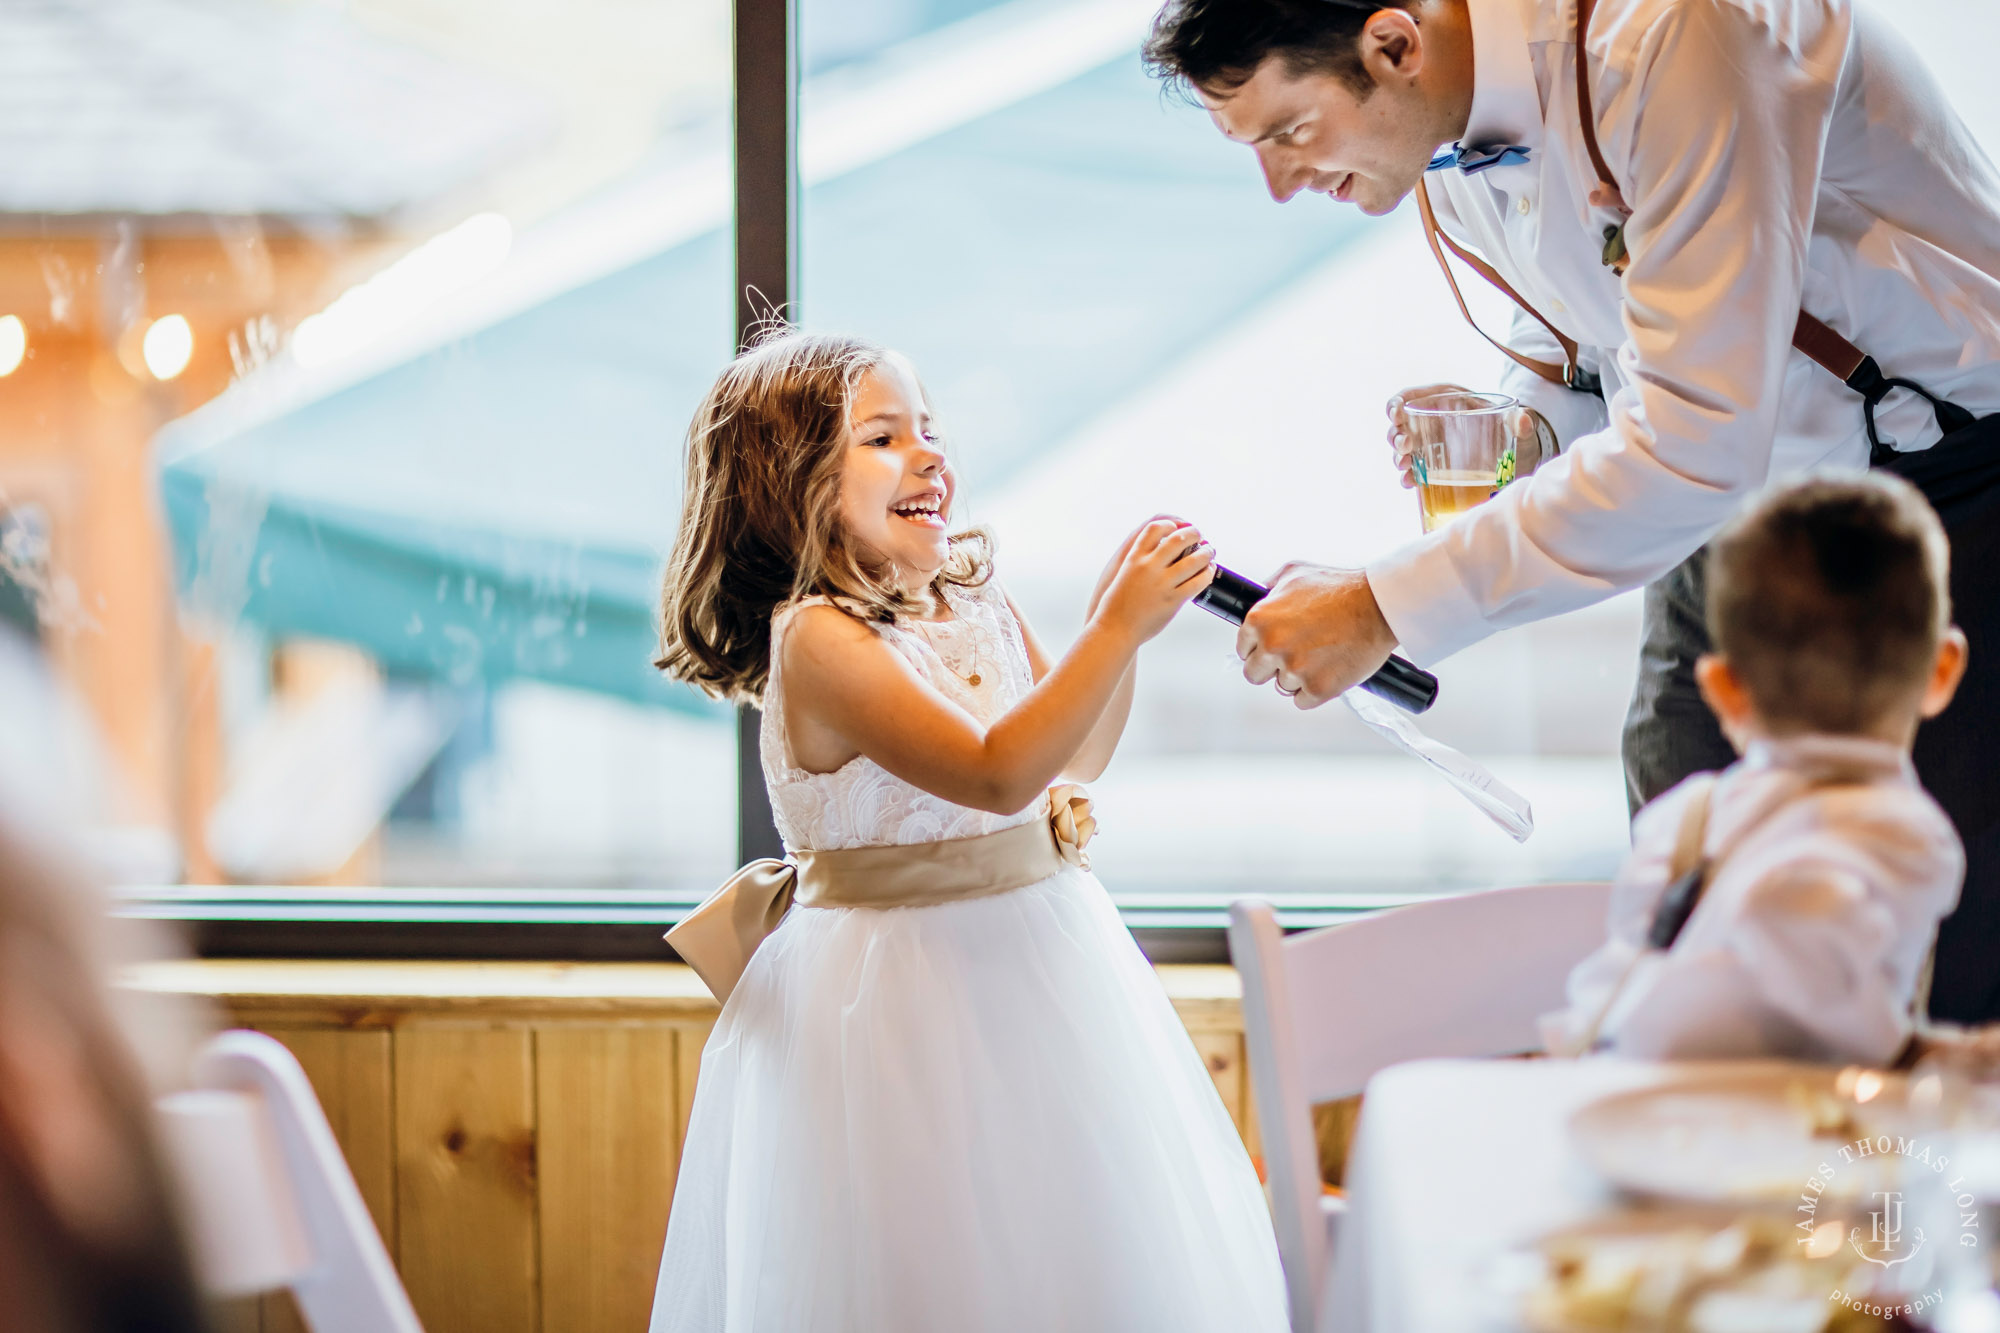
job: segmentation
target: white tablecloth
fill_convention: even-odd
[[[1326,1328],[1344,1333],[1485,1333],[1513,1327],[1505,1304],[1491,1295],[1490,1268],[1506,1251],[1615,1205],[1616,1197],[1570,1149],[1566,1125],[1572,1112],[1601,1095],[1697,1075],[1712,1066],[1650,1064],[1595,1057],[1584,1060],[1424,1061],[1393,1067],[1370,1081],[1346,1170],[1349,1212],[1341,1224],[1331,1273]]]

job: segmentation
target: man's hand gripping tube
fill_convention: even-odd
[[[1392,654],[1380,670],[1359,686],[1411,713],[1423,713],[1435,703],[1439,687],[1438,678],[1405,659]],[[1268,588],[1218,564],[1211,585],[1193,599],[1195,604],[1225,620],[1240,625],[1254,605],[1270,593]]]

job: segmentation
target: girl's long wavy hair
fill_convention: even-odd
[[[848,337],[781,331],[743,352],[724,370],[696,412],[688,431],[681,521],[664,577],[660,647],[656,667],[719,698],[760,703],[769,674],[772,615],[793,598],[822,594],[860,621],[885,625],[900,616],[926,614],[943,585],[978,586],[991,576],[990,538],[978,529],[953,535],[945,567],[922,593],[905,592],[887,571],[870,570],[845,532],[839,515],[852,393],[860,377],[889,358],[885,349]]]

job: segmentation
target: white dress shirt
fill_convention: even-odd
[[[1368,565],[1367,574],[1386,619],[1410,657],[1429,664],[1497,630],[1571,610],[1660,577],[1702,545],[1766,483],[1820,467],[1862,469],[1868,457],[1860,397],[1789,345],[1802,306],[1900,376],[1982,417],[2000,408],[2000,177],[1913,51],[1886,21],[1843,0],[1599,0],[1587,42],[1600,144],[1632,214],[1625,230],[1632,263],[1622,280],[1601,264],[1603,229],[1619,216],[1587,202],[1596,180],[1577,122],[1573,0],[1469,0],[1476,77],[1466,144],[1521,143],[1530,158],[1469,175],[1448,167],[1427,177],[1441,226],[1483,256],[1553,323],[1581,343],[1583,363],[1603,376],[1605,401],[1560,389],[1514,367],[1503,389],[1547,414],[1569,447],[1563,455],[1461,519]],[[1929,446],[1939,433],[1926,403],[1898,390],[1877,411],[1882,433],[1906,449]],[[1522,315],[1511,336],[1519,350],[1561,362],[1547,333]]]
[[[1759,743],[1715,780],[1704,847],[1715,858],[1707,887],[1673,948],[1640,961],[1599,1031],[1618,1053],[1639,1058],[1780,1057],[1877,1063],[1890,1061],[1910,1034],[1913,996],[1938,923],[1957,903],[1964,862],[1960,843],[1946,816],[1919,784],[1906,752],[1882,742],[1844,737],[1810,736]],[[1568,982],[1569,1009],[1543,1022],[1552,1049],[1586,1030],[1636,957],[1666,885],[1689,789],[1684,783],[1649,806],[1635,822],[1634,846],[1612,886],[1607,943],[1575,968]]]

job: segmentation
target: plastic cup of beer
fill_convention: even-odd
[[[1412,464],[1423,530],[1431,533],[1493,497],[1508,483],[1534,470],[1541,460],[1555,453],[1555,441],[1539,416],[1530,416],[1532,440],[1520,440],[1521,405],[1511,397],[1495,394],[1454,391],[1413,399],[1403,405],[1412,448]]]

